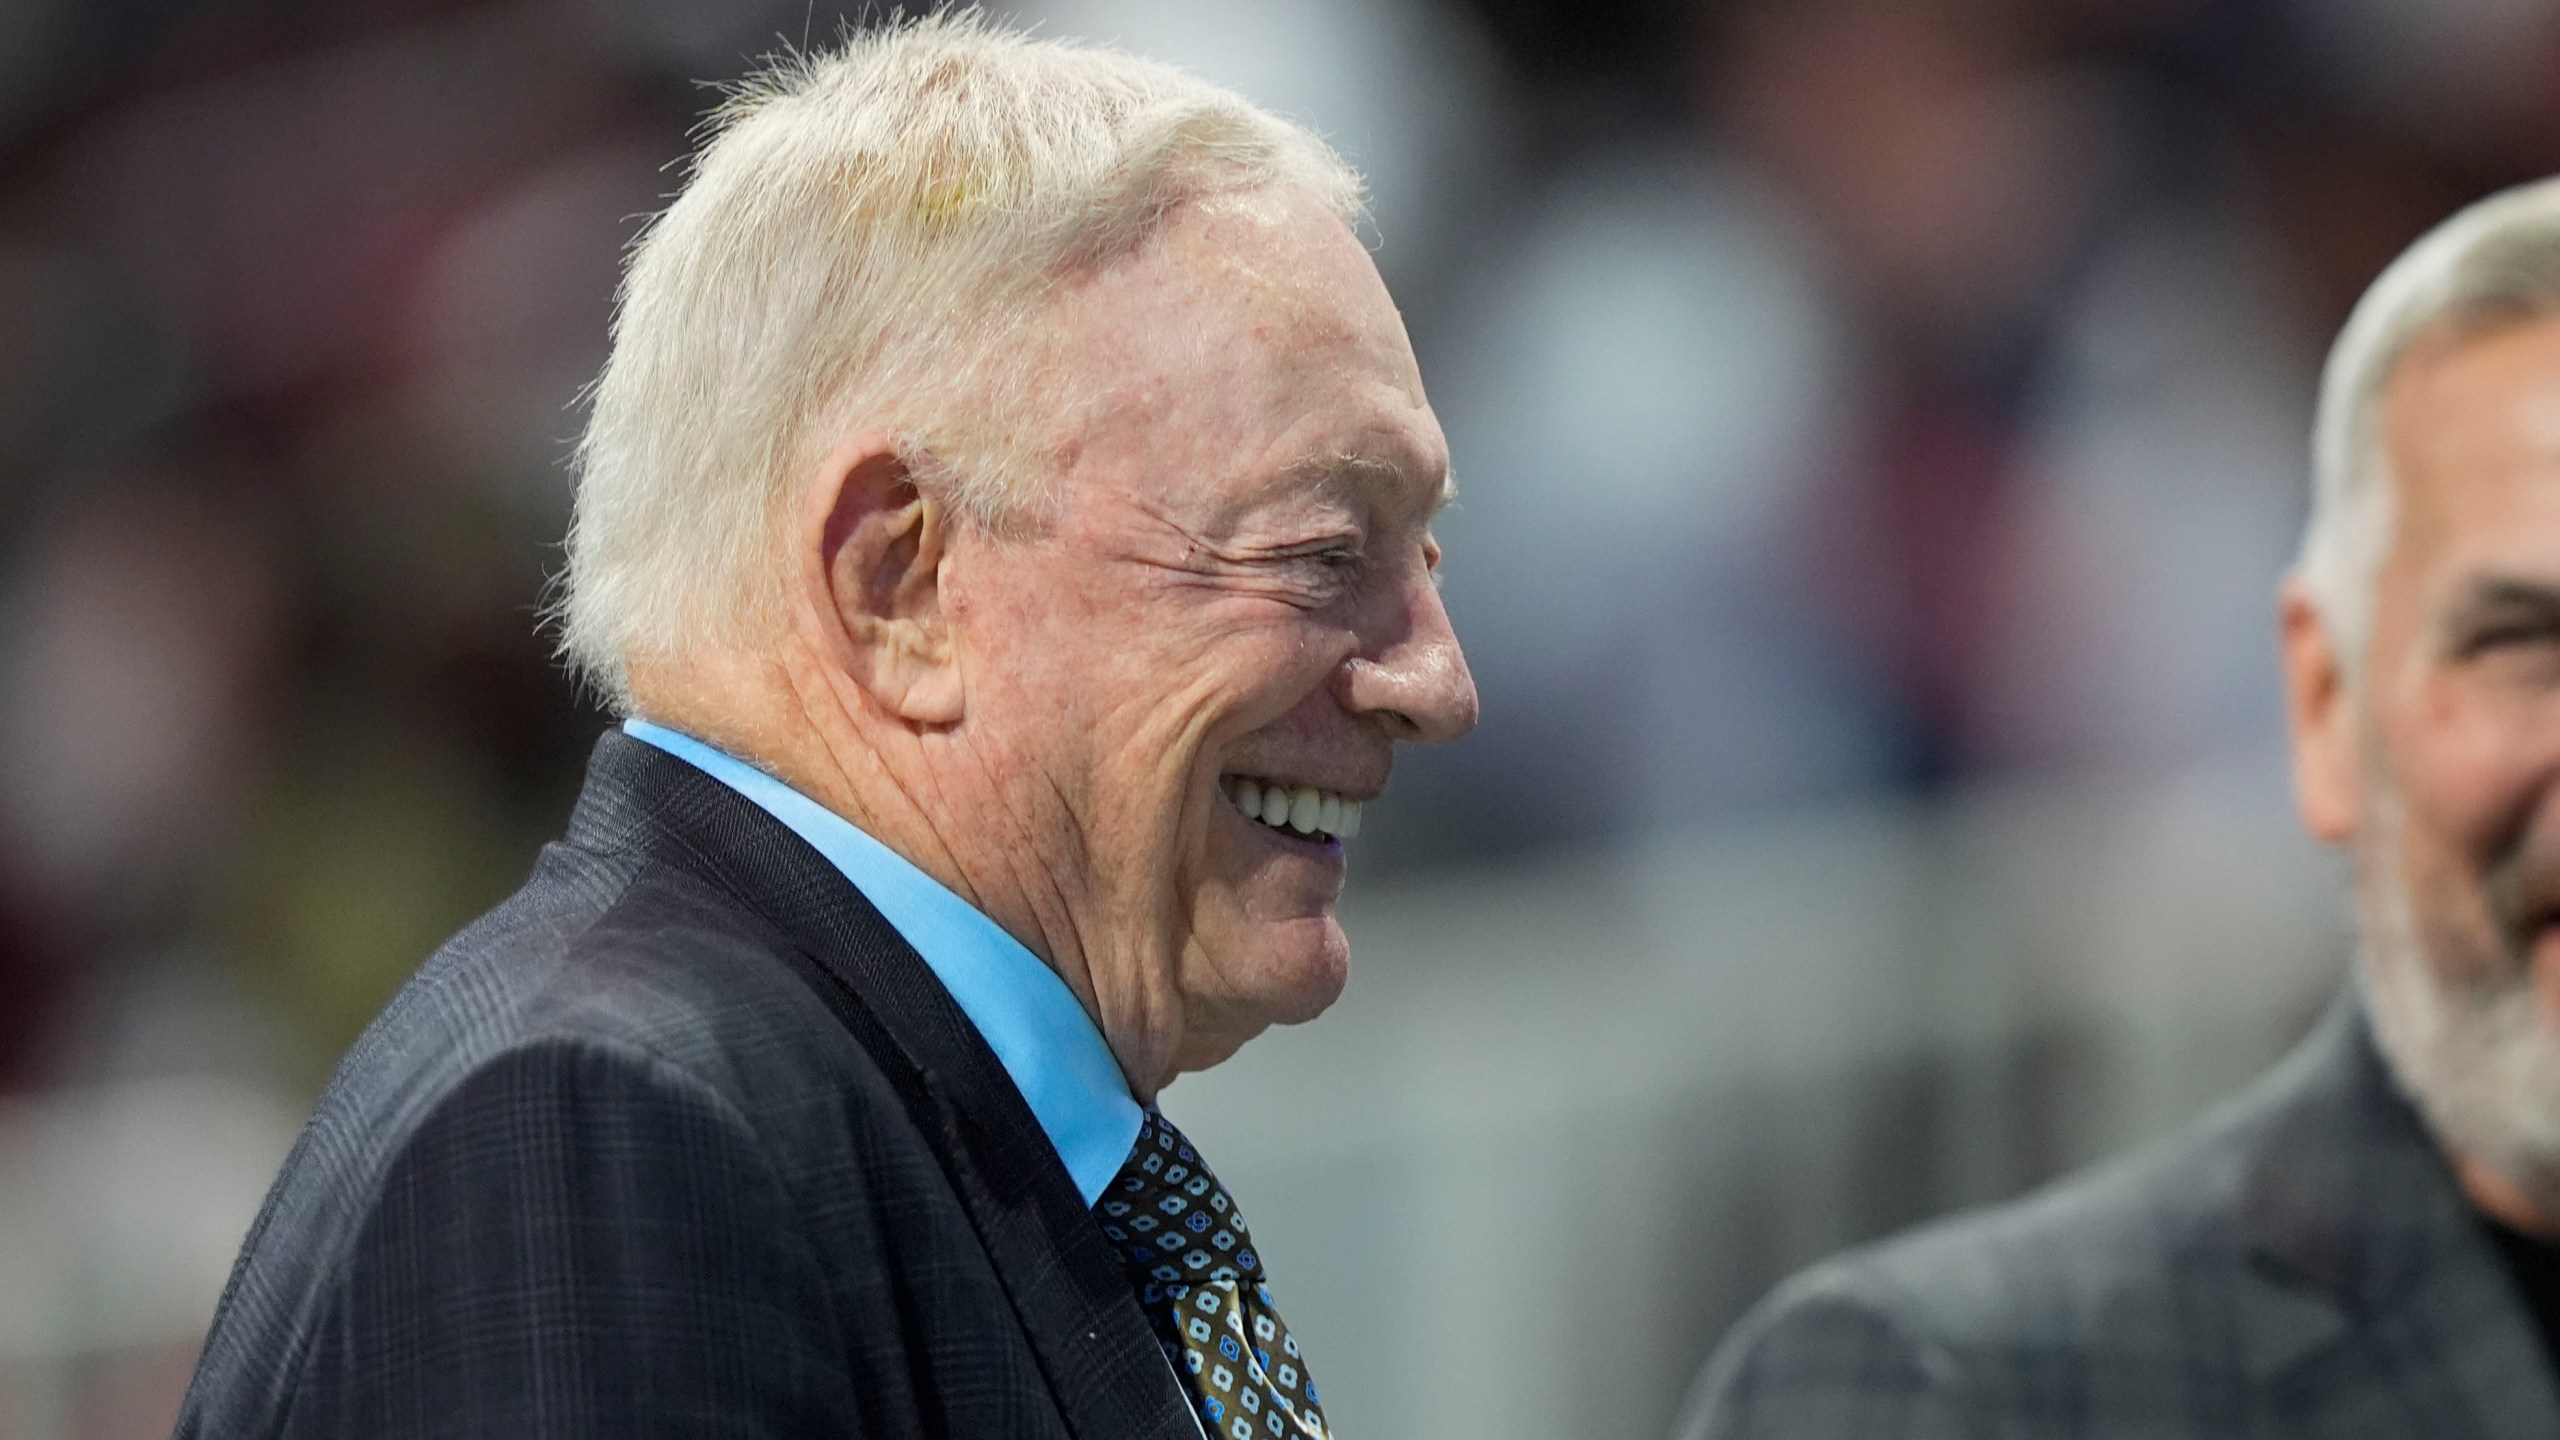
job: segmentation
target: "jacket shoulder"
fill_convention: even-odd
[[[874,1060],[778,957],[786,941],[738,902],[681,871],[555,844],[522,889],[442,946],[403,987],[345,1057],[292,1151],[244,1244],[187,1407],[206,1433],[267,1433],[250,1415],[279,1416],[326,1338],[356,1323],[345,1311],[385,1251],[446,1260],[465,1253],[451,1243],[418,1244],[401,1217],[467,1209],[449,1198],[421,1210],[422,1180],[504,1198],[514,1188],[560,1196],[625,1172],[595,1161],[628,1161],[627,1183],[605,1187],[649,1212],[630,1218],[664,1232],[665,1215],[727,1213],[701,1203],[704,1195],[760,1215],[756,1226],[792,1254],[808,1257],[790,1235],[800,1224],[834,1228],[905,1173],[927,1177],[922,1146],[893,1143],[905,1118]],[[572,1285],[505,1292],[542,1300],[595,1293]],[[489,1204],[490,1215],[522,1217],[524,1206]]]
[[[2099,1347],[2162,1331],[2185,1292],[2227,1281],[2244,1258],[2243,1195],[2264,1127],[2256,1114],[2232,1115],[2064,1179],[2012,1202],[1941,1221],[1816,1266],[1771,1298],[1855,1295],[1893,1316],[1907,1330],[1964,1349],[2071,1344]]]
[[[745,906],[690,875],[660,865],[553,845],[518,893],[447,942],[401,989],[341,1063],[314,1120],[345,1114],[377,1134],[403,1134],[409,1121],[502,1054],[530,1047],[587,1044],[629,1050],[689,1075],[749,1111],[770,1086],[816,1083],[815,1071],[866,1065],[869,1058],[782,959],[791,942]]]
[[[2289,1066],[2186,1131],[2054,1183],[2016,1201],[1944,1220],[1822,1262],[1787,1281],[1737,1324],[1701,1377],[1680,1432],[1686,1437],[1983,1434],[1997,1419],[2034,1421],[2039,1433],[2082,1433],[2093,1417],[2141,1414],[2160,1406],[2184,1413],[2248,1362],[2244,1286],[2252,1262],[2244,1214],[2251,1174],[2298,1098],[2299,1078]]]

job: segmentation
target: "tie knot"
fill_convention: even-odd
[[[1263,1278],[1262,1265],[1234,1203],[1194,1148],[1172,1123],[1150,1108],[1130,1156],[1095,1207],[1097,1219],[1135,1276],[1156,1285],[1259,1284]]]

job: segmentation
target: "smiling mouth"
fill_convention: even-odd
[[[1334,792],[1304,786],[1292,787],[1247,776],[1229,775],[1220,778],[1220,790],[1243,815],[1269,828],[1297,836],[1345,841],[1356,836],[1360,828],[1362,803]]]

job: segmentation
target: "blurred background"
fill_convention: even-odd
[[[2530,0],[1056,0],[999,10],[1178,62],[1317,127],[1373,178],[1376,256],[1406,311],[1464,486],[1445,528],[1449,600],[1484,693],[1484,725],[1463,747],[1410,757],[1357,849],[1354,987],[1322,1024],[1273,1035],[1167,1098],[1247,1203],[1342,1433],[1357,1437],[1656,1437],[1721,1329],[1780,1275],[1819,1255],[2174,1129],[2279,1053],[2335,988],[2347,958],[2342,871],[2296,833],[2285,786],[2270,599],[2303,511],[2309,395],[2325,341],[2382,262],[2460,202],[2560,166],[2560,6]],[[602,352],[618,250],[670,189],[710,81],[864,16],[825,0],[0,0],[0,1438],[163,1435],[241,1234],[335,1055],[444,933],[503,894],[563,818],[600,717],[562,682],[532,622],[569,507],[562,458]]]

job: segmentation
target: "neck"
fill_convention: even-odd
[[[1170,1072],[1170,1050],[1163,1015],[1121,1015],[1099,998],[1068,892],[1039,860],[1045,849],[1031,841],[984,766],[971,763],[966,743],[950,730],[921,729],[878,709],[860,690],[795,656],[778,661],[688,666],[681,674],[632,673],[637,713],[753,763],[860,829],[976,908],[1058,974],[1103,1033],[1139,1101],[1149,1102]]]

